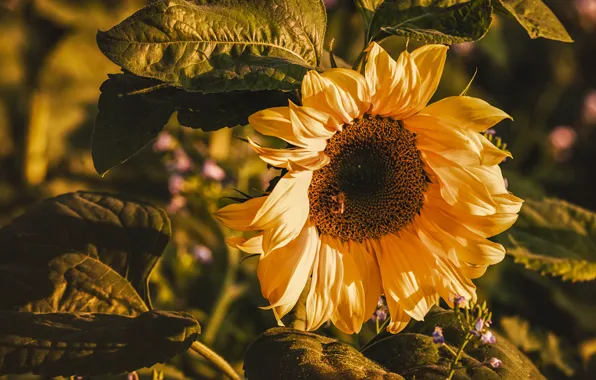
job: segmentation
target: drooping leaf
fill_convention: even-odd
[[[96,119],[92,145],[92,154],[95,167],[99,174],[104,174],[112,168],[128,160],[151,142],[163,128],[170,118],[173,112],[177,112],[177,117],[180,124],[190,127],[210,131],[247,124],[249,115],[261,109],[278,106],[287,105],[287,100],[294,93],[275,91],[236,91],[224,93],[208,94],[179,90],[157,80],[139,77],[131,74],[113,74],[102,84],[99,102],[99,113]]]
[[[508,254],[514,257],[515,262],[523,264],[527,268],[547,275],[560,276],[565,280],[576,281],[587,281],[596,279],[596,214],[590,211],[561,200],[545,198],[541,200],[526,200],[521,210],[520,217],[513,227],[497,238],[507,249]]]
[[[161,80],[188,90],[204,92],[222,92],[236,90],[262,90],[267,89],[290,90],[297,88],[307,69],[318,66],[321,59],[326,20],[325,8],[320,0],[255,0],[248,2],[239,0],[207,1],[170,0],[153,2],[110,30],[98,33],[97,40],[99,47],[106,56],[125,69],[137,75]]]
[[[401,36],[432,43],[451,44],[477,40],[483,37],[487,32],[492,20],[492,9],[490,1],[482,0],[385,0],[377,9],[371,21],[367,38],[367,41],[380,40],[390,35]]]
[[[103,263],[129,281],[149,306],[148,277],[168,242],[170,234],[170,221],[165,211],[149,204],[117,196],[99,193],[77,192],[65,194],[49,199],[30,209],[7,226],[0,230],[0,263],[29,265],[47,270],[54,257],[59,266],[66,265],[60,255],[71,252]],[[99,265],[93,264],[88,270],[106,272],[106,268],[99,269]],[[73,269],[64,269],[62,273],[71,273]]]
[[[530,37],[534,39],[539,37],[566,42],[573,42],[567,31],[556,16],[542,0],[499,0],[502,5],[510,12],[527,32]]]
[[[457,351],[467,332],[462,330],[453,311],[434,307],[425,317],[423,322],[412,321],[402,333],[394,335],[385,332],[378,335],[361,350],[364,356],[382,365],[390,371],[398,373],[405,378],[425,380],[430,379],[443,379],[447,377],[452,354],[443,346],[435,345],[431,336],[436,326],[442,327],[446,343],[451,349]],[[464,368],[456,371],[454,379],[469,380],[500,380],[545,379],[528,358],[523,355],[515,346],[502,337],[495,333],[496,339],[496,344],[482,344],[480,339],[476,339],[466,346],[462,354],[460,363]],[[496,369],[487,365],[486,361],[492,357],[496,357],[502,361],[502,367]]]
[[[119,315],[74,313],[49,313],[41,314],[11,311],[0,311],[0,375],[26,373],[30,372],[47,376],[82,376],[114,374],[151,366],[159,362],[163,362],[188,349],[200,332],[200,326],[194,318],[186,313],[158,311],[149,311],[133,318]]]
[[[527,355],[534,359],[533,362],[546,374],[552,367],[570,377],[574,375],[579,366],[573,355],[573,350],[562,342],[560,338],[552,332],[545,332],[530,326],[530,322],[515,316],[504,317],[499,320],[499,326],[509,341],[515,345]]]
[[[401,376],[389,372],[379,365],[361,355],[358,351],[349,345],[342,343],[330,338],[289,328],[273,328],[268,330],[255,340],[249,347],[245,357],[244,367],[246,379],[276,379],[280,380],[309,379],[343,379],[358,380],[363,379],[404,380]]]
[[[76,253],[70,253],[52,257],[47,257],[45,261],[24,261],[0,264],[0,310],[16,310],[42,313],[61,312],[94,312],[118,314],[128,316],[134,316],[147,311],[147,306],[129,282],[109,267],[98,260],[86,254]]]

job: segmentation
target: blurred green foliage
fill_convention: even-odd
[[[243,259],[238,251],[226,248],[225,239],[230,234],[212,219],[212,212],[237,194],[232,188],[254,195],[263,191],[274,176],[241,139],[254,133],[249,127],[226,128],[210,133],[184,128],[172,116],[154,149],[148,148],[101,179],[94,170],[91,155],[91,138],[101,83],[118,70],[97,48],[94,34],[116,24],[149,1],[137,0],[25,0],[1,2],[0,9],[0,225],[5,225],[28,206],[57,194],[78,190],[122,192],[167,208],[173,221],[173,236],[151,279],[151,293],[155,307],[190,312],[204,327],[200,338],[240,370],[247,345],[276,322],[270,312],[257,308],[266,305],[255,276],[256,258]],[[594,166],[596,155],[596,17],[577,1],[545,1],[558,16],[576,43],[572,44],[531,39],[512,17],[503,12],[495,18],[486,36],[478,42],[452,46],[437,98],[461,93],[477,68],[479,70],[468,94],[481,97],[512,115],[515,121],[504,122],[496,128],[515,158],[502,164],[511,191],[522,197],[555,196],[595,211],[596,207]],[[478,282],[480,297],[486,299],[494,313],[495,326],[534,361],[548,379],[595,379],[596,371],[596,282],[570,283],[527,270],[508,256],[503,263],[490,268]],[[350,64],[355,61],[364,43],[360,16],[351,0],[328,1],[328,26],[325,47],[335,38],[334,54]],[[166,378],[217,378],[218,374],[199,357],[189,352],[172,360],[165,371]],[[373,323],[356,336],[345,336],[329,325],[318,332],[360,347],[376,334]],[[406,40],[395,36],[383,44],[394,56],[404,49]],[[138,371],[142,378],[160,377],[150,371]]]

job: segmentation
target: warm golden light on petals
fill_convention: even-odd
[[[285,171],[270,194],[221,209],[215,216],[227,226],[242,231],[259,231],[251,238],[228,238],[229,245],[251,254],[259,254],[258,276],[263,294],[278,321],[293,308],[304,291],[307,330],[316,330],[329,320],[344,333],[357,333],[376,309],[379,296],[384,295],[391,317],[386,329],[393,334],[403,330],[411,319],[422,320],[431,307],[442,298],[451,306],[456,295],[474,302],[477,293],[472,279],[482,276],[488,267],[501,261],[505,255],[504,246],[486,239],[507,230],[515,221],[523,201],[507,191],[499,164],[510,155],[479,133],[510,116],[482,100],[465,96],[454,96],[427,105],[437,88],[445,63],[447,46],[427,45],[393,59],[375,42],[368,47],[364,75],[348,69],[332,69],[322,73],[309,71],[302,84],[302,107],[290,102],[288,106],[259,111],[249,118],[250,123],[259,133],[280,138],[291,145],[283,150],[264,147],[249,139],[249,143],[264,162]]]

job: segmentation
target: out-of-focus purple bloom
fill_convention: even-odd
[[[494,135],[496,134],[496,130],[492,128],[488,128],[490,129],[487,129],[484,133],[488,135]]]
[[[596,124],[596,90],[592,90],[585,96],[582,113],[582,117],[585,123],[590,124]]]
[[[175,195],[180,194],[184,186],[185,181],[183,176],[182,176],[178,174],[173,174],[173,175],[169,177],[168,183],[168,187],[170,194]]]
[[[183,173],[190,171],[194,166],[192,161],[188,155],[182,148],[174,150],[174,158],[173,165],[171,165],[172,169],[178,172]]]
[[[192,252],[193,256],[199,261],[204,264],[209,264],[212,262],[213,258],[212,251],[207,247],[203,245],[199,244],[193,247]]]
[[[433,342],[436,344],[441,344],[445,343],[445,340],[443,335],[443,331],[441,327],[437,326],[436,325],[432,334]]]
[[[153,150],[156,152],[163,152],[170,151],[174,149],[176,145],[176,141],[169,133],[165,132],[161,132],[157,137],[153,145]]]
[[[462,43],[456,44],[451,45],[451,47],[455,53],[461,56],[467,56],[474,50],[475,46],[473,42],[466,42]]]
[[[549,139],[553,147],[558,150],[566,150],[572,147],[575,142],[576,142],[577,136],[576,132],[571,127],[567,126],[558,126],[553,129],[549,135]]]
[[[508,181],[506,177],[503,177],[504,183],[505,188],[508,189]]]
[[[222,181],[226,176],[225,171],[212,159],[207,159],[204,163],[202,169],[202,175],[206,178],[211,179],[217,181]]]
[[[596,0],[575,0],[574,4],[578,13],[580,17],[580,22],[585,29],[592,29],[596,24]]]
[[[134,371],[128,374],[128,380],[139,380],[138,372]]]
[[[494,368],[498,368],[502,366],[502,361],[494,357],[492,357],[487,361],[490,366]]]
[[[337,5],[338,1],[339,0],[323,0],[324,4],[326,7],[326,8],[330,9],[334,8]]]
[[[187,204],[187,200],[184,196],[180,195],[174,195],[171,200],[169,205],[166,207],[166,211],[169,213],[173,214],[178,212],[184,208]]]
[[[491,331],[485,331],[481,336],[481,340],[483,344],[494,344],[496,341],[496,337],[493,335]]]

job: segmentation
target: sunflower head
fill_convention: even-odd
[[[265,163],[287,170],[270,194],[222,208],[215,215],[228,227],[242,231],[253,231],[254,236],[229,239],[229,244],[247,252],[260,254],[258,273],[262,292],[279,320],[294,307],[310,278],[306,301],[307,329],[314,330],[329,319],[345,333],[357,332],[376,309],[379,296],[385,295],[391,318],[388,331],[399,332],[412,317],[420,321],[441,296],[450,305],[455,296],[475,301],[475,288],[471,279],[481,276],[489,265],[499,262],[505,256],[503,247],[487,239],[511,226],[516,220],[522,201],[507,191],[498,165],[509,153],[499,149],[481,133],[509,115],[479,99],[465,96],[449,97],[428,105],[439,83],[448,48],[441,45],[427,45],[410,53],[404,52],[395,61],[375,42],[368,49],[364,75],[349,69],[331,69],[322,73],[311,71],[305,76],[302,86],[302,104],[268,109],[253,114],[248,121],[258,132],[285,140],[292,148],[274,149],[261,146],[249,139],[249,143]]]

